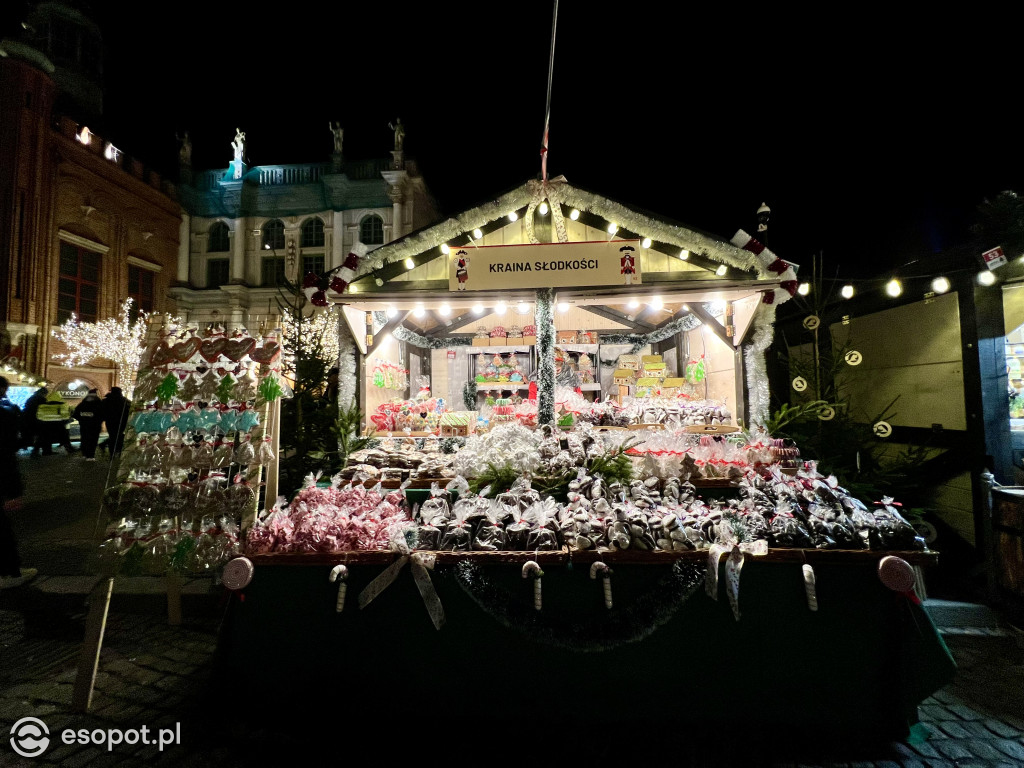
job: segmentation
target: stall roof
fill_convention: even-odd
[[[535,215],[536,206],[545,201],[562,215],[571,241],[600,239],[651,239],[650,247],[641,250],[644,286],[633,286],[639,295],[680,289],[696,292],[769,289],[779,284],[779,276],[769,271],[754,254],[727,241],[680,224],[661,219],[593,193],[571,186],[562,176],[545,183],[531,180],[491,201],[375,249],[363,258],[347,293],[333,298],[346,303],[364,300],[408,297],[410,293],[433,294],[448,293],[447,261],[443,247],[462,247],[499,244],[503,245],[557,241],[554,210],[546,216]],[[597,288],[574,293],[599,298],[603,290]],[[619,226],[614,235],[607,234],[610,222]],[[610,290],[621,297],[621,287]]]

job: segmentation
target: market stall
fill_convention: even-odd
[[[703,702],[697,720],[734,714],[761,718],[762,725],[798,720],[810,728],[840,725],[827,711],[841,700],[850,713],[841,726],[905,729],[919,700],[949,679],[953,662],[913,596],[914,566],[935,562],[891,498],[865,504],[800,457],[798,447],[763,432],[769,402],[763,362],[776,305],[796,291],[795,269],[740,231],[731,243],[646,216],[557,180],[527,184],[491,203],[367,253],[353,253],[333,275],[307,277],[304,287],[313,305],[342,304],[340,401],[358,401],[376,442],[350,456],[335,478],[311,478],[292,500],[265,493],[261,512],[244,523],[244,554],[224,567],[224,584],[245,598],[234,602],[225,642],[225,667],[244,674],[269,652],[291,659],[287,675],[258,681],[263,689],[315,671],[318,679],[399,684],[436,679],[423,673],[424,660],[435,658],[453,687],[442,703],[458,706],[457,689],[510,715],[536,690],[493,687],[487,670],[495,659],[515,658],[524,671],[515,677],[569,684],[576,704],[601,694],[637,704],[636,717],[662,713],[669,699],[650,694],[653,681]],[[772,690],[772,711],[763,712],[766,696],[743,686]],[[838,659],[858,658],[848,675],[837,670]],[[541,699],[563,695],[551,687]]]

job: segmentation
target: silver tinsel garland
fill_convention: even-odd
[[[663,341],[678,333],[693,330],[701,325],[701,321],[692,314],[688,314],[646,334],[602,334],[599,339],[601,344],[632,344],[631,355],[647,345]]]
[[[772,342],[774,334],[775,305],[759,304],[753,321],[754,327],[751,339],[745,346],[745,357],[748,394],[748,423],[754,427],[763,426],[768,420],[770,413],[770,393],[766,369],[765,352]]]
[[[394,338],[420,348],[439,349],[445,349],[453,347],[468,346],[472,345],[472,337],[463,337],[427,338],[412,331],[400,325],[394,328],[392,332]]]
[[[355,344],[346,321],[339,312],[338,325],[339,357],[338,362],[338,407],[342,410],[349,408],[355,402],[358,384],[357,379],[356,351]]]
[[[538,385],[538,425],[554,423],[555,418],[554,401],[555,381],[554,348],[555,330],[552,310],[553,288],[537,289],[535,321],[537,327]]]

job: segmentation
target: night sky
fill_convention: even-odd
[[[1006,188],[1024,193],[1020,130],[1013,122],[1019,69],[1011,19],[934,16],[903,21],[857,7],[837,6],[802,14],[769,5],[752,12],[746,5],[699,11],[687,4],[621,3],[613,10],[578,0],[561,0],[553,82],[549,170],[574,185],[728,239],[738,227],[753,231],[756,208],[765,201],[773,208],[769,245],[782,257],[809,265],[812,254],[822,253],[829,273],[866,278],[952,245],[965,237],[978,203]],[[539,174],[551,28],[551,3],[317,3],[300,0],[269,6],[183,0],[161,10],[135,3],[93,3],[108,45],[105,139],[171,177],[176,176],[177,132],[190,131],[195,168],[228,167],[235,126],[245,131],[251,165],[327,161],[333,145],[327,121],[342,121],[347,159],[388,155],[394,138],[387,123],[400,116],[407,129],[406,146],[446,214],[492,199]]]

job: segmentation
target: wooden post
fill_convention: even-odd
[[[107,617],[113,588],[113,577],[104,577],[94,588],[89,600],[90,606],[86,621],[85,635],[80,655],[72,696],[72,708],[79,712],[88,712],[91,706],[93,693]]]
[[[182,621],[181,594],[181,578],[179,573],[175,571],[170,571],[166,577],[168,617],[168,624],[171,626],[179,626]]]

